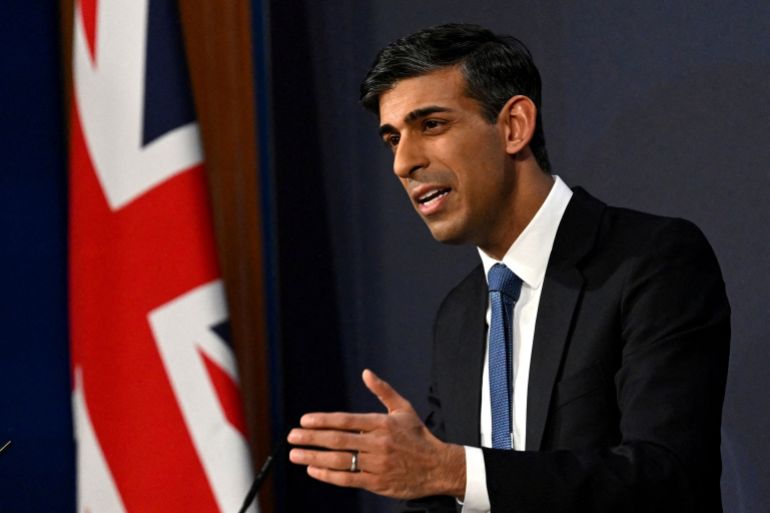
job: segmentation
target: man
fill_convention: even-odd
[[[441,242],[477,245],[482,263],[444,299],[435,322],[429,417],[423,425],[406,399],[368,370],[363,381],[388,409],[388,414],[312,413],[289,436],[292,462],[307,465],[310,477],[406,500],[411,511],[574,512],[716,512],[720,511],[720,423],[729,345],[729,309],[718,264],[704,236],[690,223],[606,206],[580,189],[571,190],[550,172],[540,114],[540,77],[525,46],[513,38],[497,36],[478,26],[448,25],[431,28],[392,43],[381,52],[362,86],[362,102],[379,116],[381,137],[394,153],[394,171],[434,237]]]

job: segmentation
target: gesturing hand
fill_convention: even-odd
[[[439,441],[423,424],[408,401],[399,395],[392,387],[369,370],[364,370],[363,382],[388,410],[388,414],[316,413],[305,414],[300,421],[301,427],[289,432],[288,441],[293,444],[328,449],[324,450],[294,448],[290,453],[290,460],[294,463],[306,465],[308,474],[315,479],[339,486],[361,488],[384,496],[405,499],[434,495],[449,495],[462,498],[465,490],[465,456],[463,447]],[[357,453],[357,472],[350,472],[353,453]]]

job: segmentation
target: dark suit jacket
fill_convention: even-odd
[[[607,206],[580,189],[576,189],[559,227],[545,277],[536,324],[528,390],[526,452],[483,449],[492,513],[625,512],[720,512],[720,425],[728,358],[730,311],[718,263],[705,237],[692,223]],[[440,307],[435,326],[428,426],[444,441],[479,447],[479,426],[487,289],[481,265],[450,292]],[[408,502],[407,511],[456,511],[454,498],[438,497]]]

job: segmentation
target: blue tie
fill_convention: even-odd
[[[518,299],[522,282],[512,271],[502,264],[495,264],[489,271],[488,277],[491,312],[491,320],[489,334],[489,374],[492,422],[492,448],[511,449],[511,411],[513,334],[512,325],[514,305]]]

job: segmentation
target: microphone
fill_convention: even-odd
[[[278,444],[267,458],[256,475],[250,489],[247,494],[239,513],[245,513],[248,508],[254,500],[260,488],[270,471],[274,460],[285,447],[286,443],[286,439],[284,436]]]

